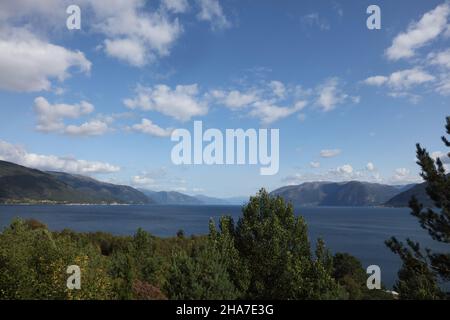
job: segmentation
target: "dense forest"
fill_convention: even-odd
[[[223,217],[217,225],[211,220],[209,235],[185,237],[181,230],[174,238],[158,238],[140,229],[132,236],[124,237],[103,233],[78,233],[68,230],[51,233],[44,224],[34,220],[16,220],[0,234],[0,299],[270,299],[388,299],[392,296],[382,290],[367,290],[366,285],[366,274],[360,262],[352,256],[342,253],[330,254],[322,240],[318,240],[313,253],[307,235],[307,227],[303,219],[294,215],[293,207],[278,197],[272,197],[262,189],[243,209],[242,218],[235,224],[230,217]],[[78,265],[81,270],[81,290],[69,290],[66,285],[68,276],[66,270],[69,265]]]

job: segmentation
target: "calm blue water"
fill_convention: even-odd
[[[2,205],[0,209],[0,229],[7,227],[14,217],[34,218],[47,224],[51,230],[60,230],[67,228],[82,232],[104,231],[119,235],[131,235],[140,227],[154,235],[163,237],[175,235],[179,229],[183,229],[186,234],[206,234],[208,230],[208,222],[210,217],[217,218],[223,215],[231,215],[237,220],[241,214],[241,206],[161,206],[157,205],[115,206],[16,206]],[[310,238],[322,237],[333,252],[347,252],[359,258],[365,267],[374,264],[381,266],[382,280],[389,288],[394,283],[400,264],[398,258],[385,247],[384,241],[393,235],[401,239],[408,237],[436,249],[449,250],[444,245],[433,243],[428,235],[420,227],[416,219],[409,214],[409,209],[383,208],[327,207],[318,208],[297,208],[296,213],[304,216],[308,225]]]

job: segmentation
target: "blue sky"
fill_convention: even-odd
[[[381,10],[381,30],[369,30],[366,25],[368,1],[253,1],[221,0],[107,1],[13,0],[0,3],[0,158],[44,170],[57,170],[90,175],[102,180],[156,190],[176,190],[192,194],[204,194],[223,197],[251,195],[261,186],[271,190],[280,186],[318,180],[344,181],[357,180],[394,184],[402,184],[420,181],[415,160],[415,142],[421,142],[435,156],[442,156],[444,149],[439,138],[443,133],[444,117],[450,114],[450,2],[441,1],[376,1]],[[171,129],[180,128],[193,129],[193,120],[201,120],[205,128],[229,129],[240,128],[275,128],[280,130],[280,168],[277,175],[261,177],[258,165],[224,166],[175,166],[169,157],[175,143],[170,140]],[[76,3],[81,9],[81,30],[68,30],[66,7]]]

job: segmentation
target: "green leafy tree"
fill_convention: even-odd
[[[224,216],[220,218],[219,227],[219,231],[217,231],[213,219],[210,220],[209,229],[209,238],[217,250],[221,255],[222,264],[224,265],[237,291],[240,298],[244,298],[250,283],[250,274],[248,269],[241,258],[235,244],[235,228],[233,219],[229,216]]]
[[[241,297],[253,299],[329,299],[337,298],[340,294],[338,286],[332,277],[332,260],[322,241],[319,242],[316,258],[312,254],[308,238],[306,225],[303,218],[295,215],[291,204],[286,205],[281,197],[272,197],[262,188],[255,197],[251,197],[249,203],[243,207],[243,215],[235,226],[230,217],[221,220],[219,233],[215,229],[214,224],[210,224],[210,237],[215,239],[224,254],[228,271],[236,286],[241,292]],[[233,270],[235,266],[239,272]]]
[[[98,249],[90,244],[76,241],[65,235],[52,234],[44,225],[34,222],[19,220],[12,221],[11,226],[0,235],[0,299],[111,299],[111,280],[106,272],[107,262]],[[81,290],[69,290],[66,285],[68,276],[66,270],[69,265],[77,265],[81,268],[82,280]]]
[[[202,300],[207,299],[235,299],[237,296],[237,292],[227,272],[226,266],[222,262],[222,257],[213,244],[208,241],[207,242],[193,247],[190,254],[183,250],[175,253],[172,259],[172,263],[168,273],[168,277],[165,286],[165,290],[170,299]]]
[[[366,285],[368,276],[361,263],[357,258],[347,253],[336,253],[333,258],[333,276],[345,290],[348,296],[348,299],[355,300],[390,300],[394,297],[384,289],[378,290],[377,289],[369,290]]]
[[[429,249],[423,251],[418,243],[408,239],[405,245],[394,237],[386,242],[387,246],[402,259],[403,265],[398,275],[399,279],[395,287],[399,292],[402,299],[435,299],[442,298],[443,294],[438,285],[438,280],[449,283],[450,277],[450,253],[435,252]],[[421,168],[421,176],[427,184],[426,191],[434,204],[434,208],[426,208],[413,196],[409,204],[413,216],[417,217],[422,227],[427,230],[432,239],[450,245],[450,177],[446,170],[441,158],[433,159],[426,149],[417,144],[417,163]],[[446,117],[446,131],[450,136],[450,117]],[[442,139],[446,147],[450,147],[450,142],[444,135]]]

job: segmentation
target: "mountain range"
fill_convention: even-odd
[[[81,175],[50,171],[42,171],[29,168],[6,161],[0,161],[0,203],[26,203],[99,204],[150,204],[173,205],[242,205],[249,199],[244,197],[227,198],[223,199],[199,195],[192,196],[173,191],[155,191],[139,189],[124,185],[119,185],[103,182]],[[296,206],[387,206],[400,207],[407,206],[410,198],[413,194],[426,205],[429,205],[430,201],[425,192],[426,184],[396,186],[356,181],[348,182],[309,182],[298,185],[282,187],[271,192],[271,195],[282,197]]]
[[[401,202],[406,198],[405,193],[411,194],[410,190],[416,187],[412,185],[402,186],[396,186],[365,182],[355,181],[350,181],[346,182],[309,182],[298,185],[282,187],[271,192],[271,195],[280,196],[295,206],[379,206],[390,205],[390,200],[396,197],[400,197],[395,206],[407,206],[409,200]],[[418,192],[423,190],[417,189]]]
[[[176,191],[162,191],[140,190],[127,186],[102,182],[86,176],[61,172],[36,170],[6,161],[0,161],[0,203],[54,204],[153,204],[176,205],[226,205],[243,204],[246,198],[233,198],[223,199],[208,197],[203,195],[191,196]]]

